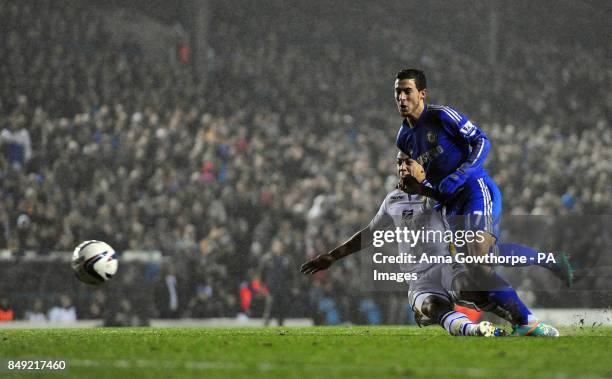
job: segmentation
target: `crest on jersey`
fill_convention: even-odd
[[[437,137],[436,133],[432,132],[433,131],[428,131],[426,135],[427,141],[432,144],[435,144],[437,141]]]
[[[410,221],[413,217],[414,211],[413,209],[409,209],[407,210],[403,210],[402,213],[402,221]]]

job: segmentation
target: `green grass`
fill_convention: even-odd
[[[560,330],[564,336],[556,339],[536,338],[466,338],[448,336],[440,327],[316,327],[310,328],[265,328],[231,329],[199,328],[141,328],[0,330],[0,360],[5,367],[0,368],[0,377],[17,377],[6,370],[6,360],[11,359],[65,359],[69,370],[54,377],[105,378],[172,378],[183,377],[206,378],[271,378],[384,378],[388,377],[521,378],[585,378],[612,377],[612,328],[570,328]],[[50,371],[29,375],[38,378],[53,376]]]

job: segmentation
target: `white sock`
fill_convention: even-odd
[[[449,332],[452,336],[471,336],[476,335],[478,324],[472,323],[466,315],[462,313],[454,311],[450,311],[443,316],[440,320],[440,325]]]
[[[528,317],[528,324],[531,325],[539,321],[539,319],[535,316],[533,314],[529,314]]]

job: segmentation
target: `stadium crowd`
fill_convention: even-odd
[[[198,79],[193,66],[185,62],[151,62],[134,41],[115,46],[95,9],[75,2],[42,0],[0,2],[0,100],[0,248],[16,253],[70,251],[83,239],[105,240],[120,252],[128,250],[159,250],[170,261],[155,274],[143,269],[116,279],[125,289],[148,274],[155,297],[150,315],[165,317],[210,317],[264,314],[266,306],[281,315],[314,317],[319,323],[360,322],[405,322],[407,315],[403,292],[381,300],[360,287],[359,261],[350,259],[311,280],[299,276],[298,266],[309,257],[330,250],[371,219],[387,191],[394,187],[394,137],[400,122],[390,93],[396,70],[409,65],[420,66],[429,74],[431,102],[452,105],[480,125],[493,143],[486,167],[503,191],[505,214],[590,217],[610,214],[611,148],[612,71],[606,64],[605,51],[552,42],[546,34],[537,41],[507,41],[495,68],[449,41],[430,40],[417,28],[399,31],[381,15],[379,22],[367,23],[367,16],[378,11],[370,4],[365,12],[335,8],[324,10],[313,6],[283,2],[236,7],[231,2],[215,3],[211,19],[209,60],[206,82]],[[561,229],[540,248],[581,252],[602,250],[608,242],[600,234],[571,238]],[[21,296],[4,280],[0,290],[15,303],[40,305],[38,293],[52,293],[50,286],[31,277],[29,296]],[[103,295],[76,304],[80,315],[92,314],[90,303]],[[594,277],[586,288],[604,288],[606,278]],[[594,290],[580,299],[585,306],[598,301]],[[281,300],[265,304],[266,296]],[[133,305],[120,304],[127,314]],[[336,23],[341,15],[351,22]]]

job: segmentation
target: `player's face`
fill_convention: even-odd
[[[395,98],[399,113],[403,118],[412,117],[418,117],[421,110],[422,110],[426,93],[426,89],[419,91],[416,86],[414,79],[401,79],[403,80],[396,79],[395,84]]]
[[[409,163],[410,157],[402,153],[397,154],[397,163],[396,161],[398,175],[400,178],[409,173]]]

